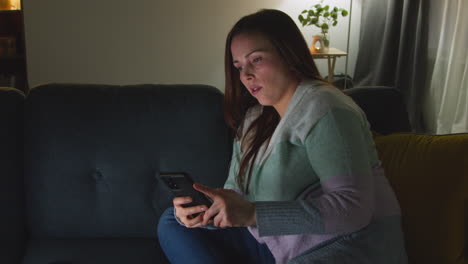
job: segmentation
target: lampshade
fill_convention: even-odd
[[[10,0],[10,1],[12,4],[12,9],[20,10],[21,8],[21,0]]]
[[[21,9],[21,0],[0,0],[0,10],[17,10]]]

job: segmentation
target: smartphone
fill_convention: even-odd
[[[210,208],[212,201],[202,193],[198,191],[193,188],[193,181],[188,174],[184,173],[166,173],[160,172],[159,177],[160,179],[167,188],[177,197],[181,197],[188,196],[192,198],[192,202],[181,206],[185,207],[189,207],[199,205],[205,205]]]

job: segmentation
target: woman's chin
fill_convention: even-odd
[[[271,106],[271,104],[270,103],[259,100],[256,101],[258,101],[260,105],[265,106]]]
[[[271,106],[272,104],[269,100],[265,100],[265,99],[260,97],[256,97],[257,100],[260,105],[265,106]]]

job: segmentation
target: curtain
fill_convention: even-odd
[[[434,32],[439,33],[439,40],[434,50],[435,59],[434,63],[433,70],[429,77],[429,89],[424,98],[425,122],[429,133],[442,134],[468,132],[468,28],[468,0],[447,0],[433,3],[433,8],[442,12],[442,19],[434,27]]]
[[[354,80],[357,86],[393,86],[401,91],[405,99],[411,125],[413,130],[417,132],[425,131],[423,112],[423,94],[426,86],[428,61],[427,54],[429,7],[429,0],[362,0],[362,11],[358,58],[356,64]]]

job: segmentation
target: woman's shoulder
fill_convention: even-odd
[[[306,91],[304,93],[302,107],[306,106],[310,106],[312,108],[320,108],[329,109],[334,107],[355,108],[356,106],[351,98],[334,86],[322,81],[317,80],[305,82],[303,89]]]
[[[305,91],[301,101],[298,105],[298,108],[302,111],[317,113],[320,115],[323,115],[332,110],[338,108],[350,111],[358,115],[362,115],[362,111],[353,99],[337,88],[325,82],[321,81],[310,81],[305,83],[304,91]]]
[[[337,109],[344,110],[358,116],[364,120],[365,118],[361,109],[356,105],[352,99],[337,88],[321,81],[311,81],[303,83],[301,89],[303,89],[300,99],[296,105],[291,117],[291,121],[294,121],[290,125],[296,132],[302,142],[315,125],[325,116],[329,113]]]

